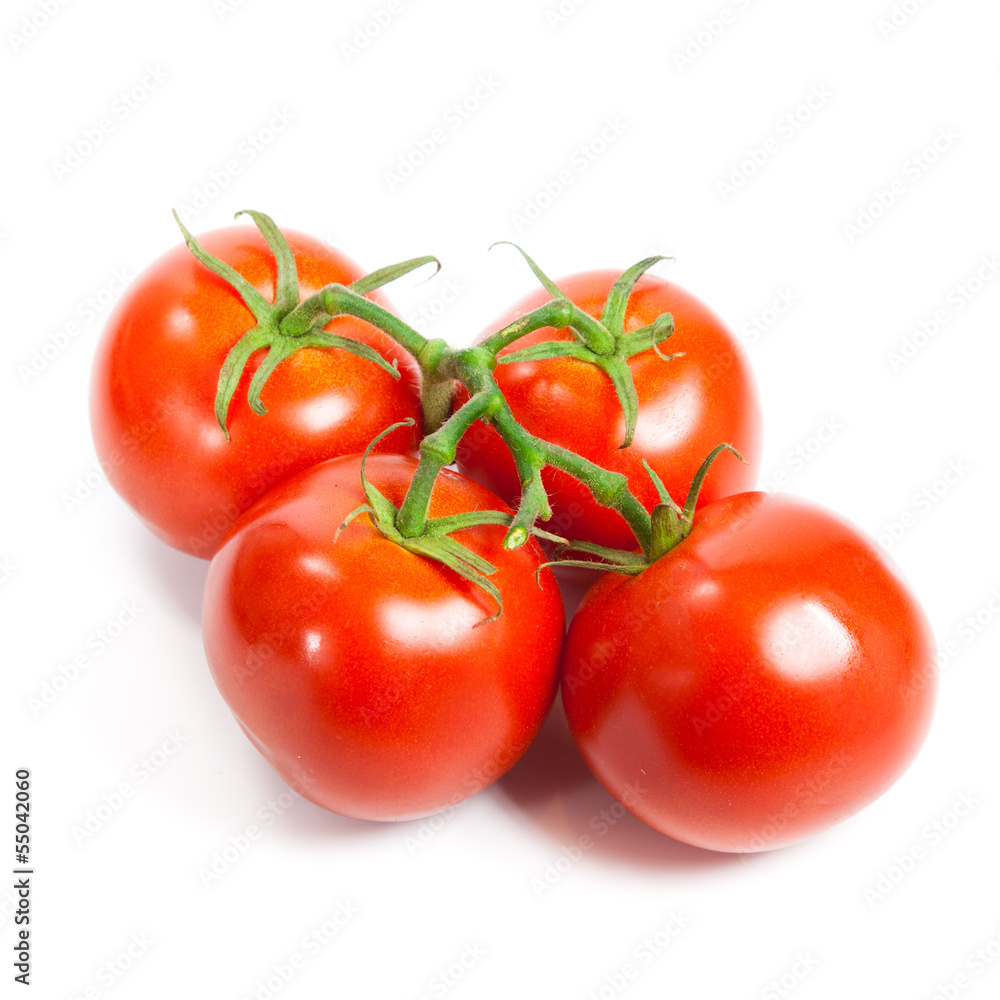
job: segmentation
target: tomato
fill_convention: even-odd
[[[229,410],[230,443],[216,421],[214,405],[220,370],[229,350],[256,321],[236,290],[196,260],[183,243],[161,257],[134,281],[109,320],[97,350],[91,387],[91,422],[98,456],[110,483],[158,537],[179,549],[208,559],[236,517],[267,490],[302,469],[337,455],[358,452],[387,425],[411,417],[421,421],[416,369],[407,355],[382,333],[355,319],[341,316],[325,328],[373,347],[404,372],[398,381],[370,361],[341,350],[305,348],[278,365],[260,395],[269,412],[260,417],[249,409],[246,389],[265,352],[259,351],[250,359]],[[208,232],[201,240],[204,249],[236,268],[269,302],[274,300],[277,262],[260,232],[253,226],[235,226]],[[295,255],[302,299],[333,282],[349,284],[364,274],[353,262],[327,245],[299,232],[283,231]],[[409,453],[417,443],[415,431],[401,428],[379,446],[384,450]]]
[[[351,817],[380,820],[412,819],[453,805],[490,784],[517,761],[539,730],[554,700],[565,620],[559,590],[549,570],[541,572],[541,589],[534,576],[543,556],[534,540],[512,553],[502,549],[503,525],[464,529],[452,536],[497,567],[491,579],[503,597],[502,615],[489,622],[497,607],[490,595],[440,564],[401,548],[377,531],[366,514],[355,518],[335,541],[335,532],[348,513],[364,503],[358,455],[321,463],[278,486],[239,519],[210,564],[204,596],[203,629],[207,657],[216,684],[247,736],[291,787],[321,807]],[[430,514],[435,518],[472,510],[507,509],[489,490],[447,469],[434,485]],[[398,507],[417,465],[407,456],[373,455],[364,467],[371,482]]]
[[[610,378],[596,366],[570,357],[498,365],[494,375],[517,420],[534,435],[565,447],[603,467],[626,474],[631,491],[650,510],[658,501],[656,490],[641,463],[644,458],[661,477],[672,497],[681,503],[700,463],[715,446],[726,441],[741,451],[748,464],[718,463],[710,472],[701,493],[702,504],[755,486],[759,462],[761,419],[753,374],[735,339],[720,319],[696,298],[674,284],[646,274],[633,289],[625,316],[626,333],[650,324],[663,312],[673,314],[675,332],[662,346],[663,353],[685,353],[667,362],[650,349],[628,361],[640,403],[633,444],[622,450],[626,419]],[[586,487],[559,470],[546,468],[542,475],[554,514],[546,528],[571,538],[618,548],[634,548],[634,538],[621,514],[597,504]],[[494,429],[478,422],[464,437],[458,453],[460,468],[495,491],[509,504],[516,504],[521,490],[513,460]],[[597,271],[574,275],[556,283],[572,302],[597,319],[618,272]],[[527,297],[490,327],[484,337],[546,302],[550,295],[543,289]],[[548,327],[527,335],[502,351],[500,356],[546,340],[572,339],[572,332]],[[456,403],[464,402],[468,395],[460,391]]]
[[[791,844],[850,816],[884,792],[910,764],[928,729],[936,691],[935,643],[922,610],[876,546],[838,518],[799,499],[776,494],[744,493],[709,504],[695,515],[690,535],[636,577],[605,574],[587,594],[570,628],[564,652],[562,696],[573,737],[596,778],[640,819],[673,838],[716,851],[751,852]]]

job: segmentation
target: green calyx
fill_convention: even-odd
[[[375,271],[348,286],[330,285],[305,300],[301,299],[294,255],[286,239],[270,217],[260,212],[247,210],[236,213],[236,218],[246,213],[253,219],[275,257],[277,271],[274,299],[271,303],[232,267],[203,249],[174,212],[174,216],[190,251],[201,263],[228,283],[239,295],[256,320],[256,325],[246,332],[230,350],[220,372],[215,403],[215,414],[220,427],[229,440],[227,420],[229,408],[250,357],[260,350],[267,350],[266,356],[255,372],[248,389],[248,403],[255,414],[264,415],[267,411],[261,399],[261,392],[273,371],[284,360],[303,348],[338,348],[370,361],[399,379],[399,371],[373,348],[347,337],[342,337],[323,329],[336,315],[357,315],[383,329],[397,319],[364,296],[370,292],[428,263],[440,265],[436,258],[429,256],[416,258]]]
[[[389,540],[407,550],[442,564],[487,593],[497,604],[497,612],[478,623],[475,628],[496,620],[502,612],[502,598],[499,588],[488,578],[496,573],[496,567],[450,535],[456,532],[481,525],[492,524],[510,526],[514,518],[511,514],[496,510],[480,510],[439,518],[423,518],[421,534],[405,535],[399,529],[400,512],[402,508],[398,508],[371,483],[365,472],[365,463],[376,444],[396,429],[414,425],[412,418],[389,426],[368,445],[361,459],[361,480],[367,502],[350,512],[337,530],[334,540],[359,515],[367,513],[374,527]],[[566,539],[534,528],[531,533],[559,544],[566,544]]]
[[[485,343],[498,350],[527,332],[547,326],[570,329],[575,340],[542,342],[497,358],[502,364],[570,357],[599,367],[611,380],[624,414],[626,427],[622,448],[628,448],[633,441],[638,415],[638,398],[628,360],[641,352],[653,350],[666,362],[681,354],[664,355],[658,346],[674,333],[673,317],[668,313],[661,314],[652,324],[630,332],[625,332],[625,317],[631,292],[639,278],[655,264],[667,258],[658,255],[645,258],[624,272],[609,292],[600,318],[596,319],[575,305],[520,246],[510,244],[518,250],[543,286],[552,296],[553,300],[489,338]]]
[[[651,538],[648,551],[642,553],[616,549],[585,542],[570,542],[559,547],[559,552],[575,552],[595,556],[599,561],[560,558],[545,565],[571,566],[612,571],[627,575],[638,575],[682,542],[691,531],[698,498],[706,476],[715,459],[724,451],[729,451],[740,461],[746,464],[741,454],[729,444],[719,444],[704,460],[693,478],[683,507],[679,506],[670,496],[659,476],[644,459],[642,464],[657,490],[660,501],[650,514]]]
[[[630,267],[611,287],[600,316],[593,317],[573,303],[521,248],[517,248],[552,299],[471,347],[451,348],[444,340],[427,338],[367,296],[377,288],[427,263],[439,264],[435,256],[418,257],[374,272],[349,285],[333,283],[302,300],[294,254],[284,236],[268,215],[249,213],[274,255],[276,264],[275,294],[270,302],[230,265],[207,253],[174,215],[192,254],[238,293],[257,322],[231,348],[220,371],[215,406],[216,417],[228,441],[227,414],[249,360],[258,350],[266,352],[249,383],[248,403],[255,414],[267,413],[260,394],[273,370],[301,347],[339,348],[369,360],[398,379],[400,372],[373,348],[323,329],[337,316],[352,316],[379,330],[410,355],[420,370],[423,420],[420,460],[398,509],[368,479],[363,469],[373,447],[387,434],[414,421],[393,424],[369,445],[362,459],[361,476],[366,502],[348,515],[336,534],[364,512],[381,535],[411,552],[436,561],[484,591],[497,603],[497,612],[481,624],[500,616],[502,596],[492,580],[496,567],[452,536],[466,529],[490,523],[506,527],[502,548],[514,551],[535,535],[558,545],[560,553],[574,552],[598,561],[559,558],[554,565],[578,565],[636,575],[680,543],[690,532],[698,493],[713,459],[732,446],[720,444],[698,470],[683,508],[673,502],[656,473],[646,465],[661,501],[650,513],[631,490],[626,476],[534,435],[517,421],[494,376],[498,363],[568,357],[599,367],[613,383],[625,417],[624,449],[633,442],[638,415],[638,399],[628,361],[649,349],[666,361],[680,355],[664,355],[659,346],[673,334],[673,317],[666,312],[642,328],[625,332],[629,300],[639,278],[664,257],[650,256]],[[433,489],[442,470],[455,460],[461,440],[477,421],[491,425],[509,450],[522,488],[516,512],[474,511],[445,518],[430,518]],[[621,551],[583,542],[572,543],[534,527],[553,516],[541,473],[550,466],[583,483],[599,505],[618,511],[634,535],[639,551]],[[572,340],[539,343],[500,357],[499,353],[530,332],[549,327],[572,332]],[[469,399],[455,410],[453,393],[461,384]]]

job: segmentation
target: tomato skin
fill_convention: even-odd
[[[700,504],[755,487],[760,457],[761,415],[753,374],[734,336],[711,310],[677,285],[646,274],[635,284],[626,313],[626,332],[650,324],[664,311],[674,315],[675,333],[660,346],[664,354],[685,353],[667,362],[649,350],[628,361],[639,399],[639,413],[634,441],[628,449],[620,449],[625,435],[625,418],[609,377],[594,365],[567,358],[497,365],[494,375],[517,420],[534,435],[565,447],[603,467],[626,474],[633,494],[650,510],[659,500],[654,486],[642,465],[643,457],[658,472],[671,496],[681,503],[701,462],[719,443],[730,443],[740,451],[748,464],[720,460],[711,468],[700,494]],[[633,549],[636,540],[618,512],[600,506],[584,486],[559,470],[547,468],[542,473],[554,515],[545,527],[571,538],[618,548]],[[478,422],[463,438],[458,454],[459,467],[514,506],[521,492],[512,458],[495,430]],[[611,270],[581,273],[556,282],[566,295],[585,312],[599,318],[606,296],[620,274]],[[548,301],[548,293],[542,289],[527,297],[490,327],[484,337]],[[573,338],[570,331],[545,328],[525,336],[501,352],[501,356],[542,341]],[[469,397],[460,391],[456,405]]]
[[[297,471],[337,455],[359,452],[388,425],[411,417],[421,424],[417,371],[411,359],[384,334],[350,317],[337,318],[326,329],[368,344],[398,363],[403,375],[398,381],[372,363],[341,350],[303,349],[278,366],[260,394],[268,414],[259,417],[250,410],[246,397],[250,380],[265,355],[261,350],[250,359],[228,413],[231,442],[227,443],[213,411],[220,369],[230,348],[256,321],[234,288],[201,264],[182,243],[162,256],[134,280],[107,323],[95,357],[91,388],[91,424],[98,457],[111,484],[159,538],[180,550],[209,559],[234,519],[269,489]],[[269,301],[274,301],[276,259],[255,226],[234,226],[212,231],[198,239],[206,250],[233,266]],[[336,250],[304,234],[282,230],[295,255],[302,298],[333,282],[350,283],[363,275],[358,266]],[[417,446],[417,432],[403,428],[379,444],[379,450],[409,452]]]
[[[292,788],[318,805],[342,815],[375,820],[402,820],[430,814],[455,804],[487,786],[514,764],[537,734],[554,700],[564,628],[563,605],[551,571],[543,570],[541,590],[534,579],[543,555],[534,540],[513,553],[502,550],[503,526],[481,526],[453,536],[498,567],[492,579],[504,598],[503,614],[496,620],[474,627],[496,611],[494,600],[447,568],[405,550],[384,538],[362,514],[334,540],[334,532],[347,514],[364,502],[357,455],[321,463],[277,487],[238,521],[210,564],[204,596],[203,629],[208,662],[219,690],[250,739]],[[481,509],[506,509],[481,485],[445,469],[434,487],[431,517]],[[404,456],[374,455],[365,465],[370,481],[398,506],[417,464]]]
[[[697,512],[690,536],[635,578],[606,573],[587,594],[570,628],[563,653],[562,696],[573,737],[596,778],[640,819],[673,838],[716,851],[751,852],[792,844],[851,815],[881,795],[909,766],[929,727],[937,687],[934,639],[922,610],[876,546],[836,517],[804,501],[778,494],[746,493],[719,500]]]

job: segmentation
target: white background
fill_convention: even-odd
[[[381,27],[372,17],[388,0],[183,0],[151,5],[122,0],[9,0],[0,16],[4,141],[0,203],[0,272],[4,306],[2,559],[4,838],[13,832],[13,768],[32,768],[34,804],[33,982],[37,997],[360,997],[610,997],[625,962],[641,970],[622,992],[630,998],[996,997],[1000,988],[997,731],[1000,570],[997,565],[998,173],[998,8],[988,0],[876,1],[566,2],[555,0],[395,0]],[[87,375],[110,297],[179,238],[169,208],[186,206],[194,233],[229,223],[236,209],[253,208],[333,242],[369,269],[424,252],[439,255],[445,269],[429,282],[407,277],[388,292],[403,314],[456,343],[469,339],[535,284],[514,250],[490,242],[516,238],[555,277],[591,267],[625,267],[656,249],[677,258],[657,269],[707,301],[743,337],[761,386],[766,434],[762,480],[835,508],[884,542],[926,606],[946,660],[935,726],[916,764],[885,797],[842,826],[792,849],[745,859],[679,846],[627,816],[598,836],[592,824],[613,802],[586,773],[556,716],[522,762],[494,787],[434,824],[376,825],[342,819],[295,799],[241,735],[210,681],[199,637],[199,601],[206,565],[152,540],[96,471],[86,413]],[[29,707],[76,655],[90,650],[90,665],[41,711]],[[93,654],[93,638],[132,601],[142,610],[111,646]],[[437,127],[445,139],[401,182],[391,178]],[[13,931],[11,888],[0,888],[6,979]],[[198,876],[226,851],[237,859],[210,885]],[[680,929],[654,957],[642,943],[671,924]],[[105,117],[113,127],[85,156],[87,132]],[[588,833],[595,846],[572,860],[566,852]],[[465,954],[462,980],[441,978]],[[104,816],[123,782],[132,794]]]

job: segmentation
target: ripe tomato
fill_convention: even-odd
[[[540,590],[534,575],[543,557],[534,540],[513,553],[502,550],[503,526],[482,526],[457,532],[454,537],[498,568],[490,578],[504,598],[499,619],[486,621],[497,609],[492,598],[451,570],[388,541],[363,514],[333,538],[345,516],[365,501],[360,480],[360,457],[350,456],[321,463],[276,487],[237,522],[210,564],[204,596],[203,631],[209,666],[221,693],[251,741],[295,791],[328,810],[362,819],[397,820],[423,816],[453,805],[495,781],[520,757],[541,727],[555,696],[564,619],[560,594],[549,569],[542,572]],[[446,469],[433,487],[432,518],[473,510],[507,508],[482,486]],[[417,463],[404,456],[374,455],[365,464],[369,480],[398,507]]]
[[[628,360],[640,403],[633,444],[622,450],[626,421],[610,378],[596,366],[570,357],[498,365],[494,375],[517,420],[535,436],[566,447],[603,467],[626,474],[633,494],[650,510],[658,501],[656,490],[641,463],[646,459],[674,498],[680,502],[704,457],[718,444],[728,441],[741,452],[748,464],[719,463],[711,469],[701,493],[702,504],[755,486],[759,462],[761,419],[753,374],[732,333],[704,304],[678,286],[647,274],[641,277],[632,291],[625,318],[626,333],[650,324],[663,312],[673,314],[675,333],[662,345],[664,353],[685,353],[667,362],[650,349]],[[542,474],[554,515],[545,527],[567,537],[618,548],[632,548],[636,543],[624,519],[615,511],[600,506],[584,486],[566,474],[548,467]],[[463,438],[458,454],[459,467],[514,506],[521,492],[513,460],[494,428],[478,422]],[[620,275],[610,270],[578,274],[557,283],[570,300],[590,315],[599,318],[609,291]],[[548,301],[548,292],[541,288],[492,325],[484,337]],[[527,335],[502,351],[501,356],[542,341],[573,338],[571,332],[548,327]],[[457,405],[468,397],[460,391]]]
[[[781,495],[746,493],[719,500],[696,513],[690,535],[638,576],[605,575],[590,589],[571,625],[564,652],[562,695],[570,728],[589,767],[610,793],[651,826],[683,842],[720,851],[750,852],[788,845],[850,816],[884,792],[906,769],[922,742],[930,722],[936,686],[934,639],[922,611],[877,547],[834,516],[803,501]]]
[[[235,518],[270,488],[300,470],[336,455],[359,452],[387,425],[411,417],[421,421],[416,369],[408,356],[380,331],[346,316],[334,320],[325,329],[367,343],[399,366],[403,374],[399,381],[372,362],[337,349],[303,349],[278,366],[261,392],[268,414],[259,417],[249,409],[246,389],[265,352],[251,356],[229,410],[230,443],[216,421],[214,405],[220,370],[230,348],[256,321],[237,291],[200,263],[182,243],[155,262],[134,281],[108,322],[97,350],[91,388],[91,422],[98,456],[109,481],[157,536],[176,548],[208,559]],[[270,302],[274,299],[277,262],[260,232],[253,226],[234,226],[204,234],[203,248],[235,268]],[[302,299],[332,282],[350,284],[364,273],[341,253],[307,235],[284,230],[295,256]],[[382,450],[408,452],[416,446],[416,433],[408,428],[397,431],[379,445]]]

